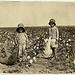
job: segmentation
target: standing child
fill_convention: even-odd
[[[16,35],[16,39],[18,46],[19,50],[18,48],[18,55],[19,61],[24,61],[25,60],[27,55],[26,50],[27,42],[28,38],[24,28],[24,26],[21,22],[19,25],[18,23],[18,28],[16,29],[17,33]]]
[[[55,57],[56,59],[56,51],[58,47],[59,32],[58,29],[56,26],[55,20],[54,19],[50,19],[49,23],[50,27],[49,30],[49,38],[51,38],[50,46],[52,49],[54,59]]]

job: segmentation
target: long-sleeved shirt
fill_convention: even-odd
[[[51,39],[57,39],[58,41],[59,37],[59,32],[57,27],[55,26],[51,28],[49,28],[49,37],[51,37]]]

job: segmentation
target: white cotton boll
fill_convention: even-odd
[[[32,58],[30,61],[29,59],[29,63],[32,64],[33,62]]]
[[[39,39],[39,37],[36,38]]]
[[[36,57],[33,57],[33,61],[36,62]]]
[[[28,65],[25,66],[28,67]]]
[[[74,38],[74,35],[73,36]]]
[[[36,51],[34,54],[36,55]]]
[[[7,43],[7,41],[4,42]]]
[[[30,49],[33,51],[35,49]]]
[[[36,48],[39,49],[39,47]]]
[[[63,39],[59,38],[60,41]]]
[[[19,61],[21,62],[22,60],[20,57]]]
[[[9,32],[8,35],[10,34]]]
[[[15,42],[12,43],[15,45]]]
[[[11,46],[14,47],[14,45]]]
[[[11,43],[13,43],[12,40]]]
[[[0,44],[1,46],[1,42]]]
[[[70,44],[66,43],[66,47],[67,46]]]
[[[71,45],[68,46],[71,47]]]
[[[30,45],[33,43],[29,42],[29,46]]]
[[[33,57],[34,60],[37,58]]]
[[[68,39],[68,41],[71,41],[71,39]]]
[[[30,56],[27,56],[27,59],[30,59]]]
[[[73,62],[75,65],[75,60]]]
[[[34,50],[36,47],[37,46],[34,46]]]
[[[6,41],[5,42],[6,44]]]
[[[7,37],[10,38],[9,34]]]
[[[46,34],[48,34],[47,31]]]

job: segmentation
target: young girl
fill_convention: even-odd
[[[27,55],[26,50],[26,49],[28,38],[24,28],[24,26],[21,22],[19,25],[18,23],[18,28],[16,29],[17,33],[16,35],[16,39],[18,46],[19,50],[18,51],[18,55],[19,61],[24,61],[25,60]]]
[[[50,46],[52,49],[53,55],[56,59],[56,51],[58,47],[59,32],[58,29],[56,26],[55,20],[54,19],[50,19],[49,24],[50,25],[49,32],[49,38],[51,38]]]

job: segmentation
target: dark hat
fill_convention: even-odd
[[[54,19],[50,19],[49,24],[50,26],[52,22],[54,25],[56,25],[55,21],[56,22]]]
[[[19,30],[22,29],[23,29],[23,32],[25,32],[24,26],[21,22],[19,25],[18,23],[18,28],[15,30],[20,33]]]
[[[50,22],[54,22],[55,24],[55,20],[54,19],[50,19]]]

